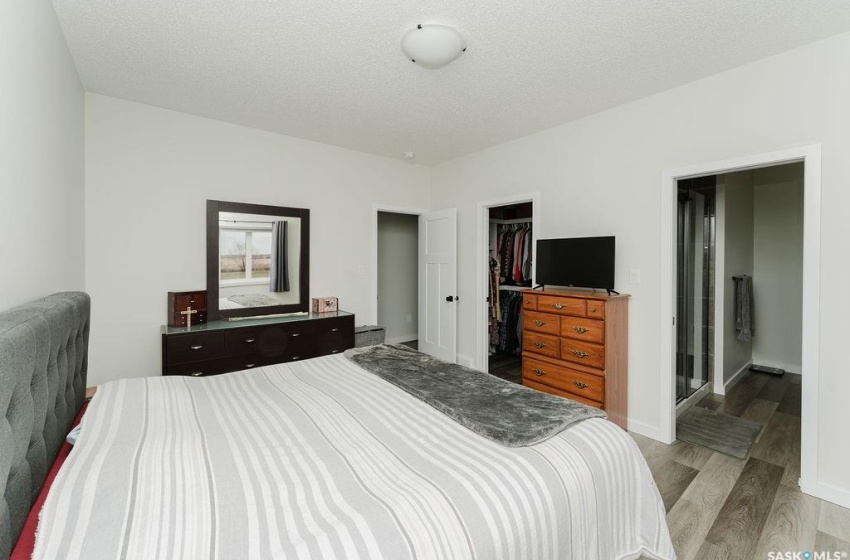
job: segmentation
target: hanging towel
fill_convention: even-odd
[[[754,335],[754,312],[753,289],[752,277],[744,275],[739,277],[735,277],[735,325],[738,333],[737,338],[741,341],[750,341]]]

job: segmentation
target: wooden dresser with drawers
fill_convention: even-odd
[[[313,313],[297,316],[260,318],[235,321],[213,321],[189,327],[162,326],[162,375],[186,375],[196,377],[213,375],[267,365],[295,361],[342,352],[354,346],[354,315],[343,311],[324,313]]]
[[[578,292],[546,291],[528,291],[523,294],[522,364],[523,385],[604,409],[610,420],[626,430],[628,391],[628,295],[612,295]]]

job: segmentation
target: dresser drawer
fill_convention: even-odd
[[[529,352],[543,355],[551,357],[558,358],[560,353],[559,344],[560,339],[558,337],[525,330],[523,333],[523,341],[522,346],[524,352]]]
[[[560,329],[559,328],[561,317],[557,315],[543,313],[532,311],[525,311],[523,315],[523,327],[528,330],[555,335],[559,335]]]
[[[353,318],[347,317],[317,321],[311,337],[313,342],[311,352],[313,356],[319,356],[339,353],[354,346],[354,323]]]
[[[604,377],[590,374],[530,359],[523,360],[522,372],[523,378],[534,382],[541,383],[599,402],[604,402]]]
[[[560,317],[560,336],[597,343],[604,344],[605,334],[605,325],[604,321],[577,317]]]
[[[177,336],[168,337],[166,345],[166,363],[171,364],[202,361],[220,357],[226,355],[224,333],[215,332],[184,334]]]
[[[563,315],[578,316],[586,316],[586,300],[582,299],[565,297],[549,296],[537,296],[537,310]]]
[[[604,346],[599,345],[587,342],[583,342],[566,338],[561,340],[561,359],[588,366],[598,368],[604,368],[605,358]]]
[[[576,401],[592,407],[602,409],[603,407],[602,403],[577,395],[559,389],[545,384],[535,382],[531,380],[523,379],[523,385],[533,389]]]
[[[533,294],[529,294],[525,293],[527,294],[523,294],[523,309],[528,310],[537,310],[537,296]]]
[[[225,359],[216,359],[212,360],[174,364],[168,364],[163,374],[166,375],[177,375],[197,377],[201,377],[219,374],[235,370],[232,367],[231,360]]]
[[[303,340],[309,339],[309,331],[307,327],[295,327],[286,324],[252,328],[243,328],[227,331],[225,337],[228,355],[235,356],[253,356],[265,363],[275,363],[275,361],[285,361],[290,356],[298,353]]]
[[[587,305],[587,316],[595,318],[602,319],[605,317],[605,302],[597,300],[588,300]]]

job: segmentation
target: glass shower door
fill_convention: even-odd
[[[686,399],[708,381],[707,360],[707,340],[703,335],[706,322],[706,298],[707,276],[705,251],[709,246],[707,242],[706,200],[703,194],[691,190],[679,189],[677,229],[677,284],[676,345],[676,394],[677,402]]]

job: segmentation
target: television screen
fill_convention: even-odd
[[[592,288],[614,289],[615,267],[615,236],[604,237],[569,238],[557,239],[543,239],[537,241],[536,284]]]

